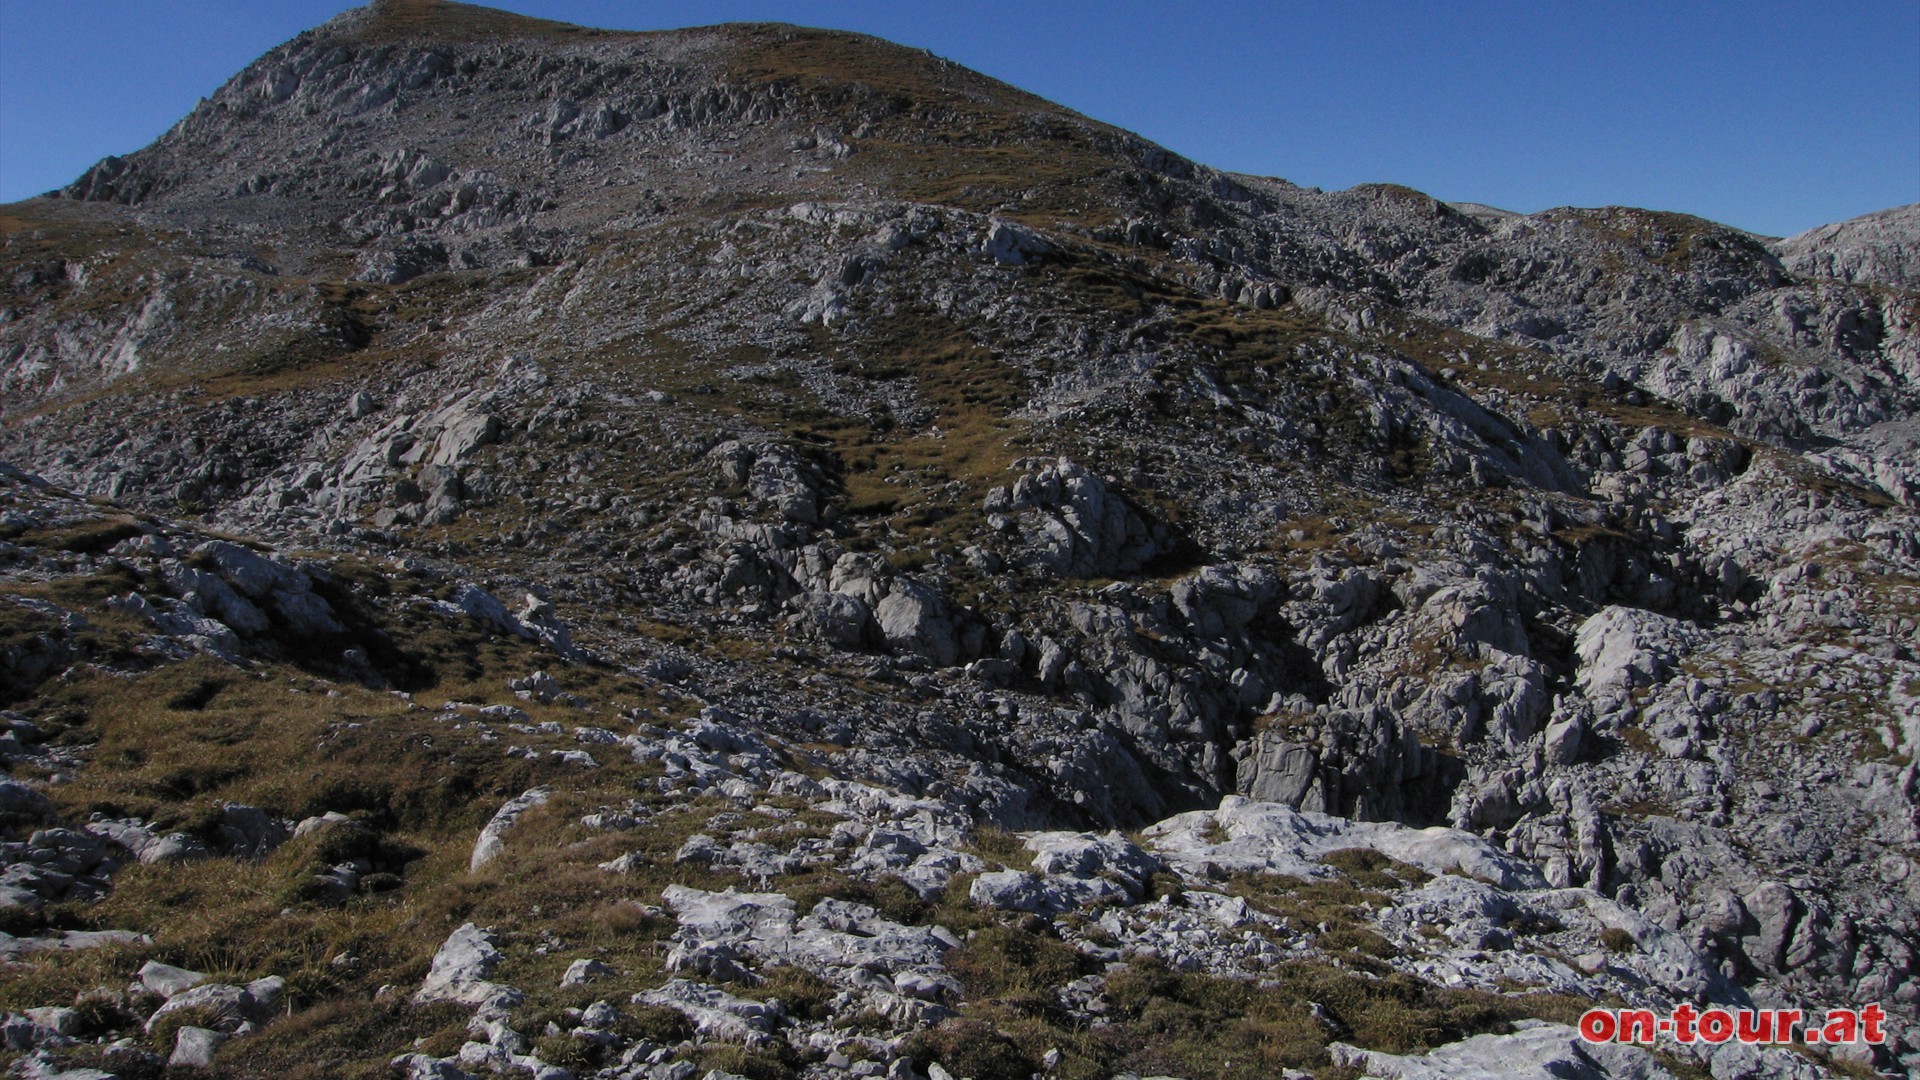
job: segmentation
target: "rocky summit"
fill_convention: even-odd
[[[1776,240],[1678,214],[1612,207],[1516,214],[1381,184],[1330,192],[1215,170],[925,53],[848,33],[754,24],[648,34],[591,30],[450,3],[394,0],[344,14],[259,58],[152,145],[0,215],[0,1030],[12,1076],[615,1080],[1581,1077],[1788,1080],[1920,1070],[1920,208],[1904,207]],[[1885,1044],[1584,1043],[1571,1025],[1593,1004],[1626,1009],[1882,1006]]]

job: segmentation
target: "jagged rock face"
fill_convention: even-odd
[[[1377,185],[1330,193],[1212,170],[929,56],[857,36],[766,25],[614,35],[448,4],[398,2],[350,13],[263,56],[146,151],[105,161],[60,193],[8,207],[0,263],[0,455],[113,511],[6,469],[0,548],[18,628],[0,641],[5,755],[57,784],[2,784],[6,907],[34,913],[109,897],[121,864],[286,859],[300,904],[447,895],[407,881],[395,824],[458,830],[456,891],[494,888],[556,815],[576,815],[586,879],[673,872],[666,971],[625,1003],[682,1015],[710,1040],[796,1046],[867,1007],[896,1034],[966,1014],[937,921],[873,894],[795,907],[789,885],[814,871],[895,884],[936,905],[960,875],[978,910],[1054,917],[1081,956],[1117,961],[1135,946],[1216,976],[1257,977],[1308,944],[1288,918],[1247,906],[1264,875],[1323,877],[1355,849],[1441,878],[1393,878],[1393,907],[1368,924],[1406,952],[1399,970],[1487,989],[1512,979],[1576,994],[1886,1002],[1911,1021],[1915,967],[1920,564],[1920,298],[1913,292],[1911,206],[1772,243],[1693,218],[1618,208],[1513,215]],[[408,736],[465,762],[432,793],[377,799],[344,782],[278,805],[233,798],[220,771],[143,765],[139,746],[87,760],[72,685],[209,665],[438,698],[445,727]],[[465,1050],[402,1060],[413,1075],[547,1066],[511,1023],[520,939],[450,906],[402,979],[484,1012]],[[1549,1051],[1570,1069],[1643,1069],[1564,1052],[1562,1029],[1535,1028],[1427,1058],[1356,1049],[1353,1066],[1404,1075]],[[742,994],[784,962],[832,987],[822,1016],[789,1015]],[[679,1076],[607,1003],[580,1038]],[[1085,1021],[1126,994],[1089,974],[1047,990]],[[489,701],[453,697],[466,672],[533,651]],[[728,815],[799,812],[836,819],[826,836],[738,826]],[[984,824],[1039,832],[997,865],[967,846]],[[669,835],[691,813],[713,816],[658,851],[601,852],[609,835]],[[635,769],[651,799],[572,805]],[[222,1054],[213,1025],[180,1044],[189,1060]],[[168,716],[223,689],[167,688]],[[616,966],[568,972],[571,987],[630,977]],[[1611,929],[1638,951],[1613,961],[1591,938]],[[714,921],[745,906],[774,913],[766,927]],[[1104,830],[1152,825],[1149,851]],[[69,947],[51,932],[8,954]]]
[[[1814,277],[1910,289],[1920,282],[1920,204],[1884,210],[1844,222],[1821,226],[1777,243],[1775,247],[1788,269]]]

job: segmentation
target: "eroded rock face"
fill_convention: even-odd
[[[1056,576],[1081,578],[1119,576],[1136,572],[1172,546],[1166,529],[1153,527],[1140,513],[1104,481],[1073,462],[1063,459],[1022,476],[1010,489],[995,489],[985,503],[986,512],[1015,515],[1020,530],[1019,557],[1025,565]]]
[[[1920,283],[1920,204],[1888,209],[1843,222],[1822,226],[1773,244],[1786,267],[1805,276],[1910,288]]]
[[[1469,877],[1491,881],[1506,889],[1538,888],[1546,884],[1536,868],[1504,854],[1469,832],[1439,827],[1418,829],[1383,823],[1361,823],[1317,813],[1300,813],[1280,804],[1259,802],[1228,796],[1216,811],[1200,811],[1171,818],[1147,830],[1160,857],[1171,864],[1308,876],[1316,873],[1317,856],[1336,850],[1366,848],[1434,874],[1459,873]]]
[[[1247,795],[1255,800],[1299,807],[1318,779],[1319,757],[1313,748],[1288,741],[1280,732],[1261,732],[1254,741],[1254,749],[1243,769]]]
[[[476,890],[516,884],[520,858],[643,889],[619,918],[675,921],[659,979],[516,1033],[517,963],[578,945],[530,910],[453,932],[418,994],[480,1010],[458,1054],[400,1057],[410,1076],[555,1072],[534,1050],[551,1035],[603,1070],[684,1080],[693,1058],[630,1035],[619,1009],[673,1009],[712,1042],[776,1043],[827,1069],[912,1076],[898,1039],[967,1004],[948,963],[962,936],[913,921],[961,882],[998,931],[1057,935],[1092,971],[1046,989],[1036,1016],[1120,1024],[1105,966],[1148,951],[1183,973],[1250,980],[1362,941],[1362,967],[1491,992],[1516,983],[1663,1007],[1680,1000],[1886,1001],[1913,1030],[1916,802],[1920,321],[1912,300],[1911,207],[1769,243],[1695,218],[1618,208],[1516,215],[1376,185],[1329,193],[1210,170],[932,59],[868,40],[779,27],[602,36],[453,7],[398,5],[350,14],[263,57],[147,151],[103,162],[54,199],[19,204],[0,265],[0,492],[1,904],[26,933],[0,940],[8,957],[151,942],[57,923],[110,889],[123,865],[191,876],[299,844],[298,897],[351,924],[387,890],[418,903],[387,816],[461,814]],[[149,710],[189,730],[230,682],[338,724],[313,741],[343,760],[391,735],[449,793],[392,806],[354,780],[248,807],[72,716],[97,679],[129,683],[194,664]],[[1354,1050],[1353,1067],[1388,1076],[1505,1069],[1652,1076],[1654,1067],[1530,1028],[1408,1056]],[[221,1035],[253,988],[146,969],[141,989],[201,995]],[[537,978],[542,993],[634,978],[628,965],[570,952]],[[1285,878],[1377,892],[1363,915],[1302,911]],[[568,815],[560,853],[516,847],[513,823],[537,804]],[[802,1010],[759,999],[784,963],[832,989]],[[363,957],[314,958],[357,1001],[379,992]],[[1727,1075],[1794,1075],[1779,1057],[1689,1060]],[[52,1015],[5,1022],[35,1049],[68,1037]],[[434,909],[404,932],[439,935],[476,914]],[[175,1044],[182,1066],[232,1052],[197,1034]],[[434,700],[484,667],[483,700]],[[1911,1040],[1874,1060],[1912,1070]]]

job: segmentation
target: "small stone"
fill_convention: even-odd
[[[163,997],[170,998],[205,983],[209,977],[205,974],[150,961],[139,969],[137,977],[144,988]]]
[[[579,959],[570,964],[561,980],[562,987],[582,986],[595,979],[616,975],[615,970],[603,962],[592,959]]]
[[[222,1032],[198,1027],[183,1027],[177,1030],[174,1048],[167,1062],[169,1068],[205,1069],[211,1066],[215,1052],[230,1037]]]

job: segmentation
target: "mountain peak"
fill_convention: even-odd
[[[1905,283],[1911,207],[1771,245],[1701,218],[1617,206],[1515,214],[1380,183],[1327,192],[1219,171],[934,56],[859,34],[762,24],[619,34],[418,0],[359,9],[266,53],[152,145],[0,215],[0,949],[7,1040],[44,1072],[157,1074],[144,1044],[226,1075],[597,1076],[903,1077],[1411,1075],[1665,1075],[1636,1047],[1594,1056],[1567,1022],[1584,1001],[1884,1003],[1897,1031],[1920,1031],[1915,957],[1920,565],[1920,297]],[[1737,1068],[1801,1078],[1817,1067],[1790,1050],[1741,1047]],[[1912,1040],[1875,1063],[1920,1071]]]
[[[321,227],[365,209],[363,195],[394,188],[390,155],[431,159],[419,175],[463,176],[514,199],[516,221],[549,202],[571,229],[595,226],[621,213],[620,189],[632,186],[709,199],[842,198],[864,191],[992,211],[1059,214],[1093,202],[1088,185],[1130,169],[1130,156],[1175,163],[1173,156],[997,81],[919,51],[859,34],[772,24],[743,24],[665,32],[600,32],[453,3],[402,3],[358,9],[269,52],[234,78],[154,145],[129,156],[106,159],[62,192],[68,198],[192,214],[238,200],[247,214],[289,228]],[[658,155],[662,143],[692,140],[700,152],[737,160],[734,170],[689,170]],[[796,167],[795,151],[834,161],[831,168]]]
[[[512,13],[499,9],[444,0],[374,0],[369,5],[343,14],[326,26],[361,41],[376,42],[410,39],[430,39],[450,41],[475,41],[511,37],[568,36],[599,36],[614,33]]]

